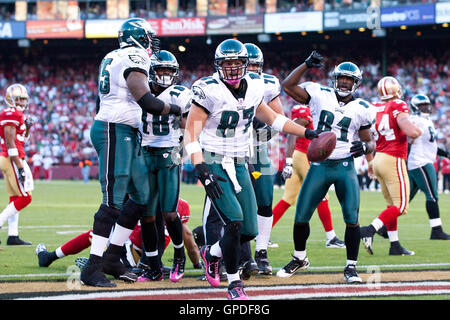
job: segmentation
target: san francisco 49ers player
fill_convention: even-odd
[[[408,105],[402,100],[402,87],[394,77],[388,76],[382,78],[378,83],[378,93],[382,102],[375,103],[377,110],[375,129],[376,149],[376,154],[373,160],[369,162],[369,171],[373,171],[380,183],[383,195],[387,203],[387,207],[369,226],[361,227],[361,237],[369,254],[373,255],[372,243],[374,233],[385,224],[390,242],[389,255],[414,255],[414,251],[409,251],[401,246],[398,238],[397,221],[398,217],[407,213],[409,202],[410,189],[406,163],[408,148],[408,137],[414,139],[420,136],[423,132],[420,128],[410,121]]]
[[[33,189],[33,180],[31,172],[28,165],[25,160],[24,142],[28,135],[31,124],[31,120],[25,120],[23,112],[28,106],[29,97],[26,88],[20,84],[13,84],[7,88],[5,98],[7,107],[2,110],[0,114],[0,137],[1,143],[0,168],[3,174],[6,185],[6,189],[10,196],[9,203],[0,215],[0,229],[8,220],[8,234],[7,245],[31,245],[31,243],[20,239],[18,233],[18,215],[20,211],[30,204],[32,199],[31,192]]]
[[[289,135],[287,143],[286,163],[282,173],[283,177],[286,181],[285,189],[283,196],[273,209],[273,227],[290,207],[295,204],[302,184],[309,169],[310,165],[306,154],[310,141],[309,139]],[[328,195],[320,203],[317,208],[318,214],[326,233],[327,240],[326,245],[327,248],[345,248],[345,243],[337,237],[333,227],[330,209],[328,203]],[[309,107],[305,105],[298,104],[293,107],[291,111],[291,119],[299,124],[311,129],[314,129],[312,116]]]

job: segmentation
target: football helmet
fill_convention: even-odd
[[[379,95],[381,100],[401,99],[402,95],[403,95],[402,88],[400,84],[397,79],[391,76],[386,76],[379,80],[379,81],[377,86]]]
[[[219,77],[231,85],[235,85],[239,83],[242,78],[246,75],[249,61],[246,47],[239,41],[234,39],[227,39],[220,43],[216,49],[215,54],[214,65],[216,70],[219,74]],[[243,62],[240,66],[235,66],[223,67],[224,61],[229,61],[231,60],[239,60]]]
[[[150,80],[160,86],[165,88],[170,86],[174,84],[179,74],[179,65],[175,56],[170,52],[166,50],[162,50],[157,54],[153,55],[151,58],[151,64],[149,72]],[[166,73],[158,74],[157,69],[160,68],[166,68],[171,70],[171,73]]]
[[[12,84],[7,88],[5,96],[5,101],[8,106],[11,107],[15,108],[21,111],[24,111],[28,106],[29,100],[29,96],[27,92],[27,90],[23,85],[19,84]]]
[[[139,18],[132,18],[125,21],[120,28],[118,32],[118,37],[120,48],[123,48],[127,46],[136,46],[141,48],[147,51],[150,56],[159,52],[159,39],[156,38],[156,33],[151,26],[150,23],[143,19]]]
[[[426,116],[429,116],[432,112],[432,106],[429,97],[423,94],[417,94],[412,97],[410,103],[412,113],[419,114]]]
[[[263,64],[264,60],[263,58],[263,54],[259,47],[252,43],[246,43],[244,44],[247,50],[248,54],[249,61],[249,65],[257,65],[258,67],[257,73],[261,75],[263,68]]]
[[[362,73],[356,64],[349,62],[343,62],[336,66],[333,72],[332,81],[334,89],[339,96],[344,97],[354,93],[360,85],[362,81]],[[351,89],[347,89],[339,87],[338,78],[342,76],[349,77],[353,79],[353,84]]]

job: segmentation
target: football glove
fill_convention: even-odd
[[[25,172],[24,168],[19,168],[18,171],[18,180],[22,186],[24,185],[25,181]]]
[[[220,198],[223,192],[220,186],[218,181],[227,182],[224,178],[211,172],[206,164],[203,162],[196,165],[195,169],[197,173],[197,176],[204,187],[207,195],[211,200],[216,198]]]
[[[284,180],[285,180],[289,179],[292,175],[293,170],[292,165],[292,158],[286,158],[286,162],[282,172],[282,176]]]
[[[365,154],[366,154],[368,147],[367,143],[362,141],[357,140],[352,142],[352,147],[351,145],[350,152],[351,152],[353,157],[359,157]]]
[[[321,68],[323,64],[323,58],[315,49],[305,61],[305,65],[306,64],[308,68]]]
[[[31,128],[34,123],[34,122],[29,116],[25,121],[25,125],[28,130]]]
[[[311,140],[318,137],[319,135],[315,130],[309,129],[308,128],[306,129],[304,134],[306,139]]]

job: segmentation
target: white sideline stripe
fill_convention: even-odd
[[[89,225],[43,225],[39,226],[21,226],[18,228],[23,229],[50,229],[69,228],[87,228],[91,229],[92,227],[92,225],[88,226]],[[87,231],[86,229],[85,231]]]
[[[450,266],[450,263],[434,263],[430,264],[408,264],[386,265],[358,265],[358,269],[361,274],[363,269],[376,267],[383,268],[392,268],[415,267],[433,267]],[[66,276],[73,275],[73,273],[49,273],[51,274],[44,273],[39,274],[18,274],[4,275],[0,275],[0,279],[3,278],[10,278],[31,277],[35,277],[42,276],[42,277],[49,276],[47,277],[56,276]],[[339,269],[343,269],[343,266],[324,266],[320,267],[310,267],[307,269],[316,270],[326,270]],[[201,271],[197,269],[187,269],[184,273],[194,273]],[[273,270],[279,270],[282,268],[273,268]],[[437,269],[432,271],[442,271]],[[408,272],[408,269],[403,271]]]
[[[365,287],[369,291],[361,292],[337,292],[315,293],[304,293],[280,295],[251,295],[252,299],[274,300],[308,298],[331,297],[372,296],[401,295],[446,294],[450,293],[450,289],[430,290],[423,289],[419,290],[396,291],[372,288],[368,285],[329,284],[325,285],[299,285],[254,287],[250,286],[246,287],[246,292],[264,292],[267,290],[278,290],[309,289],[338,289],[356,288],[360,289]],[[214,289],[212,288],[186,289],[178,289],[150,290],[151,294],[146,290],[125,291],[117,292],[105,292],[87,293],[27,298],[19,298],[15,300],[71,300],[109,298],[116,298],[134,296],[177,295],[203,293],[224,292],[223,288]],[[427,286],[432,287],[450,285],[450,281],[441,281],[433,282],[426,281],[422,282],[408,283],[402,282],[398,283],[394,282],[382,283],[382,287],[412,287]],[[205,299],[208,300],[217,300],[217,298]]]

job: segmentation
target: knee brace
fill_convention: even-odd
[[[258,206],[258,210],[257,214],[260,216],[267,217],[271,217],[273,215],[272,208],[271,206]]]
[[[100,236],[108,238],[110,234],[112,228],[116,221],[118,217],[120,212],[118,209],[112,208],[102,204],[97,212],[94,216],[94,220],[93,233]]]
[[[119,225],[120,225],[128,229],[134,229],[139,219],[145,211],[146,207],[145,205],[140,205],[129,199],[125,204],[117,221]]]

